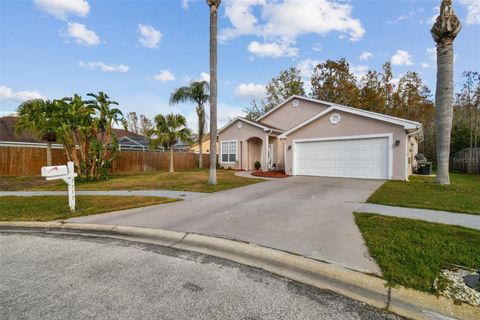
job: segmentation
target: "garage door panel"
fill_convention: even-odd
[[[368,178],[373,179],[387,179],[389,170],[389,140],[386,136],[385,138],[354,139],[346,140],[312,141],[304,142],[295,142],[295,148],[294,163],[296,175],[329,176],[336,177]]]

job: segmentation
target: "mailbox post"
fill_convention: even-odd
[[[77,173],[74,172],[74,163],[69,161],[65,167],[65,165],[61,166],[50,166],[42,167],[41,173],[43,177],[46,177],[46,180],[53,180],[62,179],[67,183],[68,187],[68,201],[71,212],[75,212],[75,177],[77,177]]]

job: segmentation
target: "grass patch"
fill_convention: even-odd
[[[480,214],[480,175],[474,175],[455,173],[451,173],[451,186],[436,185],[434,177],[411,176],[409,182],[403,181],[387,181],[375,192],[369,197],[368,202],[378,204],[407,207],[420,208],[475,214]]]
[[[86,182],[76,181],[76,190],[147,190],[156,189],[201,192],[215,192],[243,186],[264,181],[261,179],[255,179],[236,176],[234,170],[217,170],[217,185],[210,185],[207,183],[208,179],[208,170],[204,169],[198,169],[194,170],[189,170],[172,173],[164,172],[151,172],[136,174],[117,174],[112,176],[109,180],[103,181]],[[36,177],[0,177],[0,190],[66,190],[66,185],[61,181],[52,181],[48,182]]]
[[[81,216],[91,215],[99,213],[154,205],[178,201],[175,199],[156,197],[130,196],[125,197],[121,196],[76,196],[76,213],[70,213],[68,204],[68,200],[66,196],[38,196],[28,197],[6,196],[0,198],[0,221],[45,221],[58,220]]]
[[[392,285],[401,285],[430,293],[434,293],[433,283],[446,263],[456,264],[473,268],[480,268],[480,231],[454,226],[433,223],[409,219],[390,217],[364,213],[354,213],[356,222],[362,233],[371,254],[375,259],[382,270],[384,278]]]

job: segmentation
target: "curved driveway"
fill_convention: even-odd
[[[291,177],[286,179],[274,180],[217,193],[191,200],[162,205],[69,219],[68,222],[77,222],[146,227],[213,235],[236,239],[299,254],[321,260],[328,261],[350,268],[366,272],[379,273],[379,268],[369,255],[361,235],[356,225],[352,213],[384,182],[376,180],[306,177]]]
[[[393,315],[371,308],[361,303],[325,290],[316,289],[277,277],[265,272],[207,256],[150,245],[117,240],[71,236],[49,236],[18,234],[0,234],[0,313],[4,319],[210,319],[401,319]]]

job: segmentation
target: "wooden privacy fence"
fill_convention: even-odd
[[[450,169],[466,173],[476,173],[476,174],[480,173],[480,148],[466,148],[456,153],[452,158],[450,165]]]
[[[0,176],[40,176],[41,167],[46,165],[46,148],[38,147],[26,147],[0,146]],[[170,156],[170,152],[140,151],[122,151],[117,153],[117,157],[113,162],[111,173],[145,172],[163,170],[168,170],[169,166]],[[198,154],[187,152],[174,152],[174,162],[175,170],[189,169],[198,167]],[[53,165],[61,165],[66,164],[67,158],[63,149],[52,149],[52,159]],[[209,165],[209,154],[203,154],[203,165],[206,169]]]

